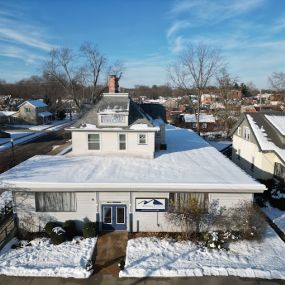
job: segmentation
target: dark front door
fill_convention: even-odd
[[[126,208],[127,210],[126,205],[116,204],[104,204],[106,205],[102,205],[102,230],[105,231],[122,230],[126,230],[127,228],[127,221],[126,216],[127,218]]]

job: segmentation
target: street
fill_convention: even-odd
[[[71,138],[70,132],[63,129],[56,131],[52,132],[47,130],[46,134],[32,141],[14,146],[13,151],[11,147],[8,151],[0,152],[0,173],[6,171],[12,167],[36,155],[41,155],[46,154],[51,151],[54,145],[60,145],[65,144],[67,140]]]

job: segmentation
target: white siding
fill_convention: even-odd
[[[76,192],[77,208],[76,212],[36,212],[35,205],[35,197],[34,192],[16,192],[15,195],[16,212],[20,223],[25,220],[29,220],[32,226],[33,223],[36,231],[40,225],[42,228],[48,221],[55,220],[61,221],[63,222],[70,219],[75,220],[82,221],[87,218],[91,221],[96,221],[96,192]]]
[[[117,132],[97,132],[93,131],[87,132],[80,132],[72,131],[72,154],[77,155],[95,154],[97,155],[115,154],[129,154],[141,157],[153,158],[155,149],[155,132],[123,132],[125,131]],[[93,133],[100,133],[100,150],[88,150],[88,135]],[[119,139],[118,137],[119,133],[126,133],[127,146],[126,150],[119,150]],[[147,144],[138,144],[138,133],[145,133],[147,136]]]
[[[239,204],[239,203],[243,201],[252,202],[253,200],[253,194],[241,193],[209,193],[209,202],[218,201],[220,207],[224,207],[228,208],[233,207]]]

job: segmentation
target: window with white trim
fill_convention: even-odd
[[[35,195],[35,201],[36,211],[39,212],[75,212],[77,207],[76,206],[76,193],[72,192],[36,192]]]
[[[243,138],[248,141],[250,140],[250,129],[247,127],[243,127]]]
[[[126,134],[119,134],[119,150],[126,150]]]
[[[241,136],[241,127],[238,127],[237,132],[238,135]]]
[[[88,149],[91,150],[100,150],[100,134],[88,134]]]
[[[138,135],[138,144],[147,144],[147,134],[143,133],[139,134]]]
[[[207,123],[202,123],[202,129],[207,129]]]

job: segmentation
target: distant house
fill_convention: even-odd
[[[18,112],[12,111],[0,111],[0,125],[8,124],[14,121],[14,117],[13,116]]]
[[[19,118],[24,122],[31,124],[37,125],[38,124],[45,124],[51,121],[52,119],[52,113],[48,112],[48,106],[41,100],[28,100],[19,105],[19,111],[18,118]]]
[[[281,112],[258,112],[254,113],[244,113],[232,131],[233,147],[232,160],[247,172],[256,178],[265,180],[275,178],[285,182],[285,113]]]
[[[216,121],[214,116],[212,115],[201,113],[199,119],[199,130],[202,132],[209,132],[214,131]],[[196,130],[198,129],[198,125],[196,115],[194,114],[181,114],[181,126],[188,129]]]

